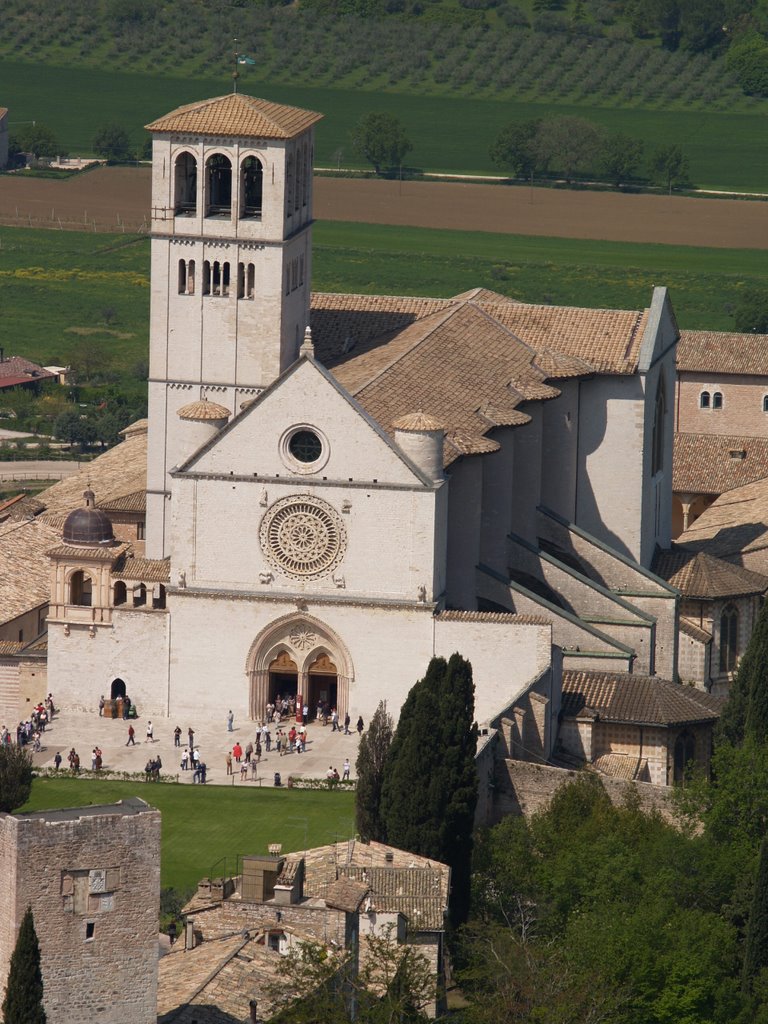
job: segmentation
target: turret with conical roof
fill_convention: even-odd
[[[156,558],[165,556],[171,470],[189,454],[190,424],[209,432],[214,421],[180,414],[203,394],[230,413],[275,380],[298,356],[310,310],[313,132],[321,114],[235,93],[187,104],[147,124],[153,135],[152,212],[152,291],[151,296],[147,527],[147,553]]]

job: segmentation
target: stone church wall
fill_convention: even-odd
[[[716,435],[741,435],[751,437],[768,437],[768,415],[763,409],[763,401],[768,392],[768,376],[726,374],[719,377],[709,373],[685,371],[678,375],[676,412],[677,416],[676,430],[683,433],[698,433]],[[711,398],[715,391],[723,395],[722,407],[718,409],[713,408]],[[700,408],[700,395],[707,390],[711,396],[709,408]]]
[[[160,813],[141,802],[143,810],[128,814],[115,804],[96,813],[86,810],[44,812],[32,817],[0,815],[0,869],[4,883],[0,887],[0,990],[4,988],[9,961],[23,913],[31,905],[41,950],[45,1010],[49,1020],[58,1024],[127,1024],[155,1024],[157,1009],[157,919],[160,884]],[[93,871],[106,871],[103,881],[93,881]]]

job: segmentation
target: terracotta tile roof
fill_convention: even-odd
[[[467,611],[457,610],[445,610],[440,612],[435,616],[438,620],[443,621],[486,622],[507,623],[521,625],[550,625],[552,621],[542,616],[526,615],[502,612]]]
[[[0,503],[0,523],[9,520],[18,521],[32,518],[44,509],[45,505],[32,495],[22,493]]]
[[[647,759],[619,753],[608,753],[597,757],[591,765],[594,769],[610,777],[628,781],[634,781],[645,774],[648,766]]]
[[[126,552],[130,546],[126,543],[111,546],[91,547],[72,545],[60,544],[51,549],[47,553],[51,558],[109,561],[115,560]]]
[[[535,352],[474,303],[465,302],[425,317],[402,329],[385,343],[360,346],[332,371],[336,377],[378,423],[389,424],[416,407],[448,427],[445,460],[448,464],[459,455],[498,449],[498,444],[478,441],[492,425],[487,417],[477,414],[481,404],[500,411],[503,421],[509,422],[522,402],[556,397],[560,392],[544,382],[544,374],[535,364]]]
[[[262,944],[258,932],[209,939],[186,951],[180,941],[158,964],[158,1024],[229,1024],[250,1019],[249,1000],[256,1000],[260,1015],[266,1019],[271,1015],[273,1003],[270,993],[284,975],[285,960],[279,953]],[[291,978],[285,978],[287,986]]]
[[[144,513],[146,510],[146,491],[142,489],[115,499],[99,502],[99,507],[106,512],[129,512]]]
[[[673,473],[673,491],[702,494],[718,494],[768,476],[768,438],[749,437],[740,435],[720,435],[676,433],[674,440]]]
[[[656,551],[651,571],[679,589],[686,598],[709,600],[720,598],[765,593],[768,589],[768,576],[753,572],[703,552],[675,545],[670,549]]]
[[[19,642],[7,640],[0,640],[0,656],[13,656],[18,654],[23,649],[25,645],[23,642]]]
[[[680,615],[679,624],[679,628],[680,632],[700,643],[706,644],[712,642],[712,635],[702,628],[693,620]]]
[[[36,518],[30,521],[8,522],[0,524],[0,621],[7,622],[32,609],[47,604],[50,598],[50,563],[46,554],[50,547],[60,540],[60,534]]]
[[[289,860],[305,859],[304,892],[306,896],[324,897],[329,888],[340,876],[367,884],[375,906],[382,911],[387,907],[402,913],[408,918],[412,926],[424,930],[443,929],[444,912],[447,907],[451,871],[446,865],[385,844],[351,840],[288,855]]]
[[[719,375],[732,374],[752,374],[764,377],[768,375],[768,334],[744,334],[724,332],[682,331],[677,349],[677,367],[680,372],[705,372]]]
[[[768,477],[721,494],[705,512],[678,538],[678,542],[689,548],[702,551],[735,564],[768,575]]]
[[[324,897],[326,904],[334,908],[350,913],[356,913],[369,890],[367,882],[342,874],[339,878],[327,886]]]
[[[616,673],[568,670],[563,672],[562,706],[564,716],[573,717],[586,712],[606,722],[665,726],[716,721],[726,700],[700,690],[655,677]]]
[[[95,492],[97,505],[134,494],[146,488],[147,437],[146,431],[140,427],[129,432],[124,440],[92,461],[82,464],[80,472],[75,476],[59,481],[38,494],[38,499],[45,504],[46,510],[52,512],[69,511],[82,505],[82,495],[88,485]]]
[[[137,580],[147,582],[169,583],[170,578],[170,559],[157,560],[137,557],[123,557],[111,572],[111,577],[126,580]]]
[[[25,382],[32,380],[54,379],[56,375],[46,370],[42,367],[22,357],[12,356],[0,361],[0,384],[2,384],[5,378],[13,379],[14,383]]]
[[[323,118],[322,114],[276,103],[238,93],[234,93],[182,106],[145,126],[151,132],[186,133],[272,139],[290,139],[306,131]]]

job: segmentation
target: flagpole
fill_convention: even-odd
[[[239,40],[235,37],[233,41],[234,43],[234,56],[233,71],[232,75],[233,79],[233,93],[237,95],[237,81],[239,76],[238,67],[238,63],[239,55],[237,45]]]

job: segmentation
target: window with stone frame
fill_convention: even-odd
[[[723,408],[723,396],[721,392],[718,391],[713,393],[712,398],[712,410],[719,410]]]
[[[664,468],[665,428],[666,400],[664,378],[660,375],[657,386],[654,407],[654,415],[652,439],[652,464],[651,471],[653,476]]]
[[[711,404],[711,396],[709,391],[701,391],[699,399],[699,404],[700,408],[705,409],[709,409]]]
[[[735,669],[737,661],[738,635],[738,610],[734,604],[730,603],[723,608],[720,619],[719,644],[719,663],[721,672],[730,672]]]

